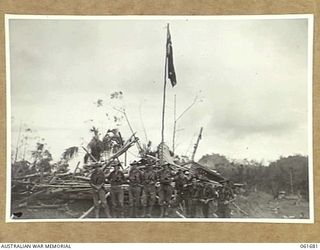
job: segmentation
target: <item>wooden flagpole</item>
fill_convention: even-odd
[[[168,45],[166,40],[166,47],[165,64],[164,81],[163,99],[162,117],[162,121],[161,138],[161,146],[164,142],[164,126],[165,114],[165,110],[166,92],[167,76],[167,72],[168,54]],[[167,24],[167,39],[168,41],[169,25],[169,24]],[[160,161],[161,162],[161,164],[163,159],[161,159],[162,157],[161,155]]]
[[[174,119],[173,130],[172,149],[174,155],[175,152],[175,143],[176,127],[177,122],[176,117],[176,95],[174,95]]]

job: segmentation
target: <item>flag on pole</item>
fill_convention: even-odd
[[[177,83],[176,80],[176,76],[173,61],[173,53],[171,37],[169,29],[169,25],[168,24],[167,31],[167,54],[168,65],[167,67],[168,77],[170,80],[173,88]]]

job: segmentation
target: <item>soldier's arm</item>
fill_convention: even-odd
[[[89,183],[91,187],[98,190],[99,188],[97,187],[99,186],[92,183],[92,180],[90,180]]]
[[[144,176],[142,171],[139,170],[139,176],[141,184],[143,181],[143,176]]]
[[[121,177],[124,184],[126,181],[127,181],[125,176],[123,172],[121,172]]]
[[[110,181],[112,176],[112,172],[110,172],[106,177],[107,180]]]
[[[97,190],[101,189],[103,187],[104,183],[97,185],[95,185]]]
[[[89,182],[89,185],[94,188],[95,188],[95,185],[93,184],[94,180],[93,178],[94,176],[95,175],[91,174]]]
[[[145,180],[145,173],[143,172],[141,172],[141,178],[142,184]]]
[[[95,189],[96,189],[96,187],[93,183],[89,182],[90,186]]]

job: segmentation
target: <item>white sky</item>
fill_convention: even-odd
[[[179,120],[178,127],[182,130],[177,133],[177,153],[191,155],[192,147],[201,126],[204,126],[203,137],[198,148],[196,160],[208,153],[220,153],[232,158],[246,158],[260,160],[273,160],[279,157],[297,153],[307,154],[307,79],[308,23],[306,19],[236,20],[54,20],[18,20],[10,19],[10,37],[12,128],[12,143],[15,147],[20,121],[37,130],[36,134],[45,139],[50,150],[57,160],[65,148],[89,142],[91,135],[89,130],[92,125],[104,129],[115,126],[112,120],[108,120],[105,114],[115,114],[111,107],[110,93],[121,90],[124,94],[123,100],[117,104],[125,106],[132,126],[143,143],[145,142],[140,113],[148,136],[155,147],[160,141],[162,97],[166,35],[165,25],[169,22],[170,26],[177,79],[177,84],[173,89],[168,81],[165,140],[171,148],[172,142],[173,108],[173,95],[177,94],[177,114],[179,115],[193,100],[197,94],[200,100]],[[126,139],[130,134],[126,122],[123,120],[119,128]],[[94,104],[99,98],[104,100],[104,104],[101,108]],[[85,122],[92,118],[94,122]]]

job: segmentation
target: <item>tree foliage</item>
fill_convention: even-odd
[[[294,194],[300,194],[307,199],[309,195],[308,182],[309,184],[308,169],[308,159],[306,156],[296,155],[285,157],[281,157],[278,160],[271,162],[266,166],[260,162],[245,159],[240,161],[229,160],[225,156],[217,154],[212,154],[210,155],[204,155],[199,161],[199,163],[217,171],[234,182],[246,184],[248,190],[253,189],[267,192],[276,196],[279,191],[284,191],[288,194],[291,194],[292,188]]]

